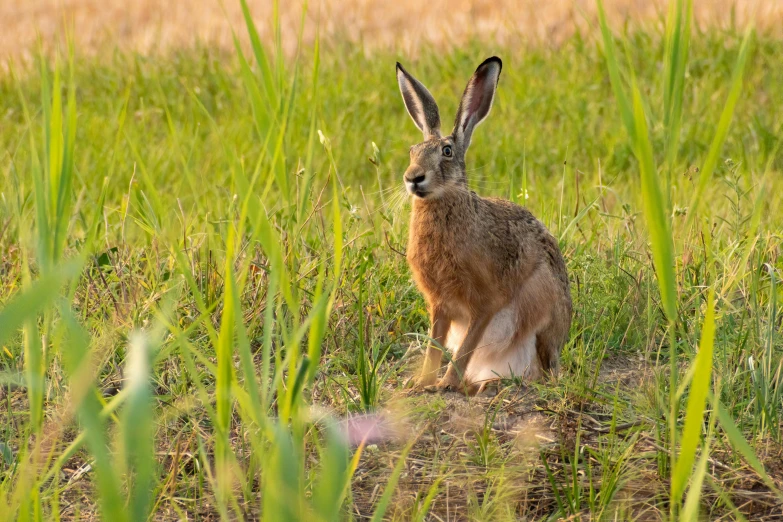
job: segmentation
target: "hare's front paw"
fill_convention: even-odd
[[[424,388],[428,391],[433,392],[456,391],[459,392],[463,391],[463,384],[453,367],[450,365],[445,375],[435,384]]]
[[[432,377],[421,377],[416,380],[413,386],[415,390],[425,390],[431,387],[436,385],[437,381],[437,376]]]
[[[436,386],[437,380],[437,374],[429,374],[427,375],[422,375],[415,379],[411,379],[405,386],[407,388],[406,393],[408,395],[414,395],[425,391],[429,391]]]
[[[438,372],[436,368],[434,371],[426,371],[426,367],[425,370],[421,372],[415,384],[417,388],[423,389],[436,384],[438,377]]]

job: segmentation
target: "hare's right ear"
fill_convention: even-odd
[[[398,61],[396,65],[397,78],[402,97],[408,112],[416,125],[423,133],[425,140],[434,137],[440,137],[440,121],[438,107],[433,97],[426,87],[407,72]]]

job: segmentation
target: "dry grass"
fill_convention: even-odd
[[[556,45],[578,30],[595,24],[595,0],[566,0],[547,2],[535,0],[434,0],[424,3],[411,0],[388,2],[364,0],[323,0],[310,2],[310,10],[305,25],[305,40],[312,40],[319,22],[321,34],[327,39],[344,39],[364,46],[368,51],[379,48],[397,49],[409,55],[425,44],[450,47],[474,37],[490,40],[499,47],[518,40],[540,42]],[[29,59],[35,52],[40,35],[46,47],[61,39],[63,22],[72,23],[79,53],[96,53],[115,45],[145,53],[156,53],[200,43],[227,49],[232,46],[231,27],[240,28],[239,35],[244,38],[239,1],[197,0],[9,0],[0,3],[0,59]],[[741,25],[752,18],[761,30],[780,33],[783,22],[783,2],[771,0],[711,0],[696,2],[695,17],[700,26],[729,25],[734,20]],[[610,15],[618,22],[628,18],[644,23],[660,21],[666,5],[664,0],[605,0]],[[280,3],[284,49],[294,51],[301,16],[301,0]],[[265,39],[271,39],[268,22],[272,13],[272,0],[249,2]]]

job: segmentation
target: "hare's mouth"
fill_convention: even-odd
[[[410,194],[420,198],[425,198],[431,192],[427,190],[427,183],[416,183],[406,182],[405,185],[408,192]]]
[[[409,193],[414,196],[423,199],[427,197],[431,193],[422,187],[410,186],[407,187]]]

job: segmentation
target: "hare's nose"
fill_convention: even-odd
[[[404,180],[409,183],[416,184],[423,182],[425,179],[425,175],[424,170],[417,166],[412,166],[407,169],[404,175]]]

